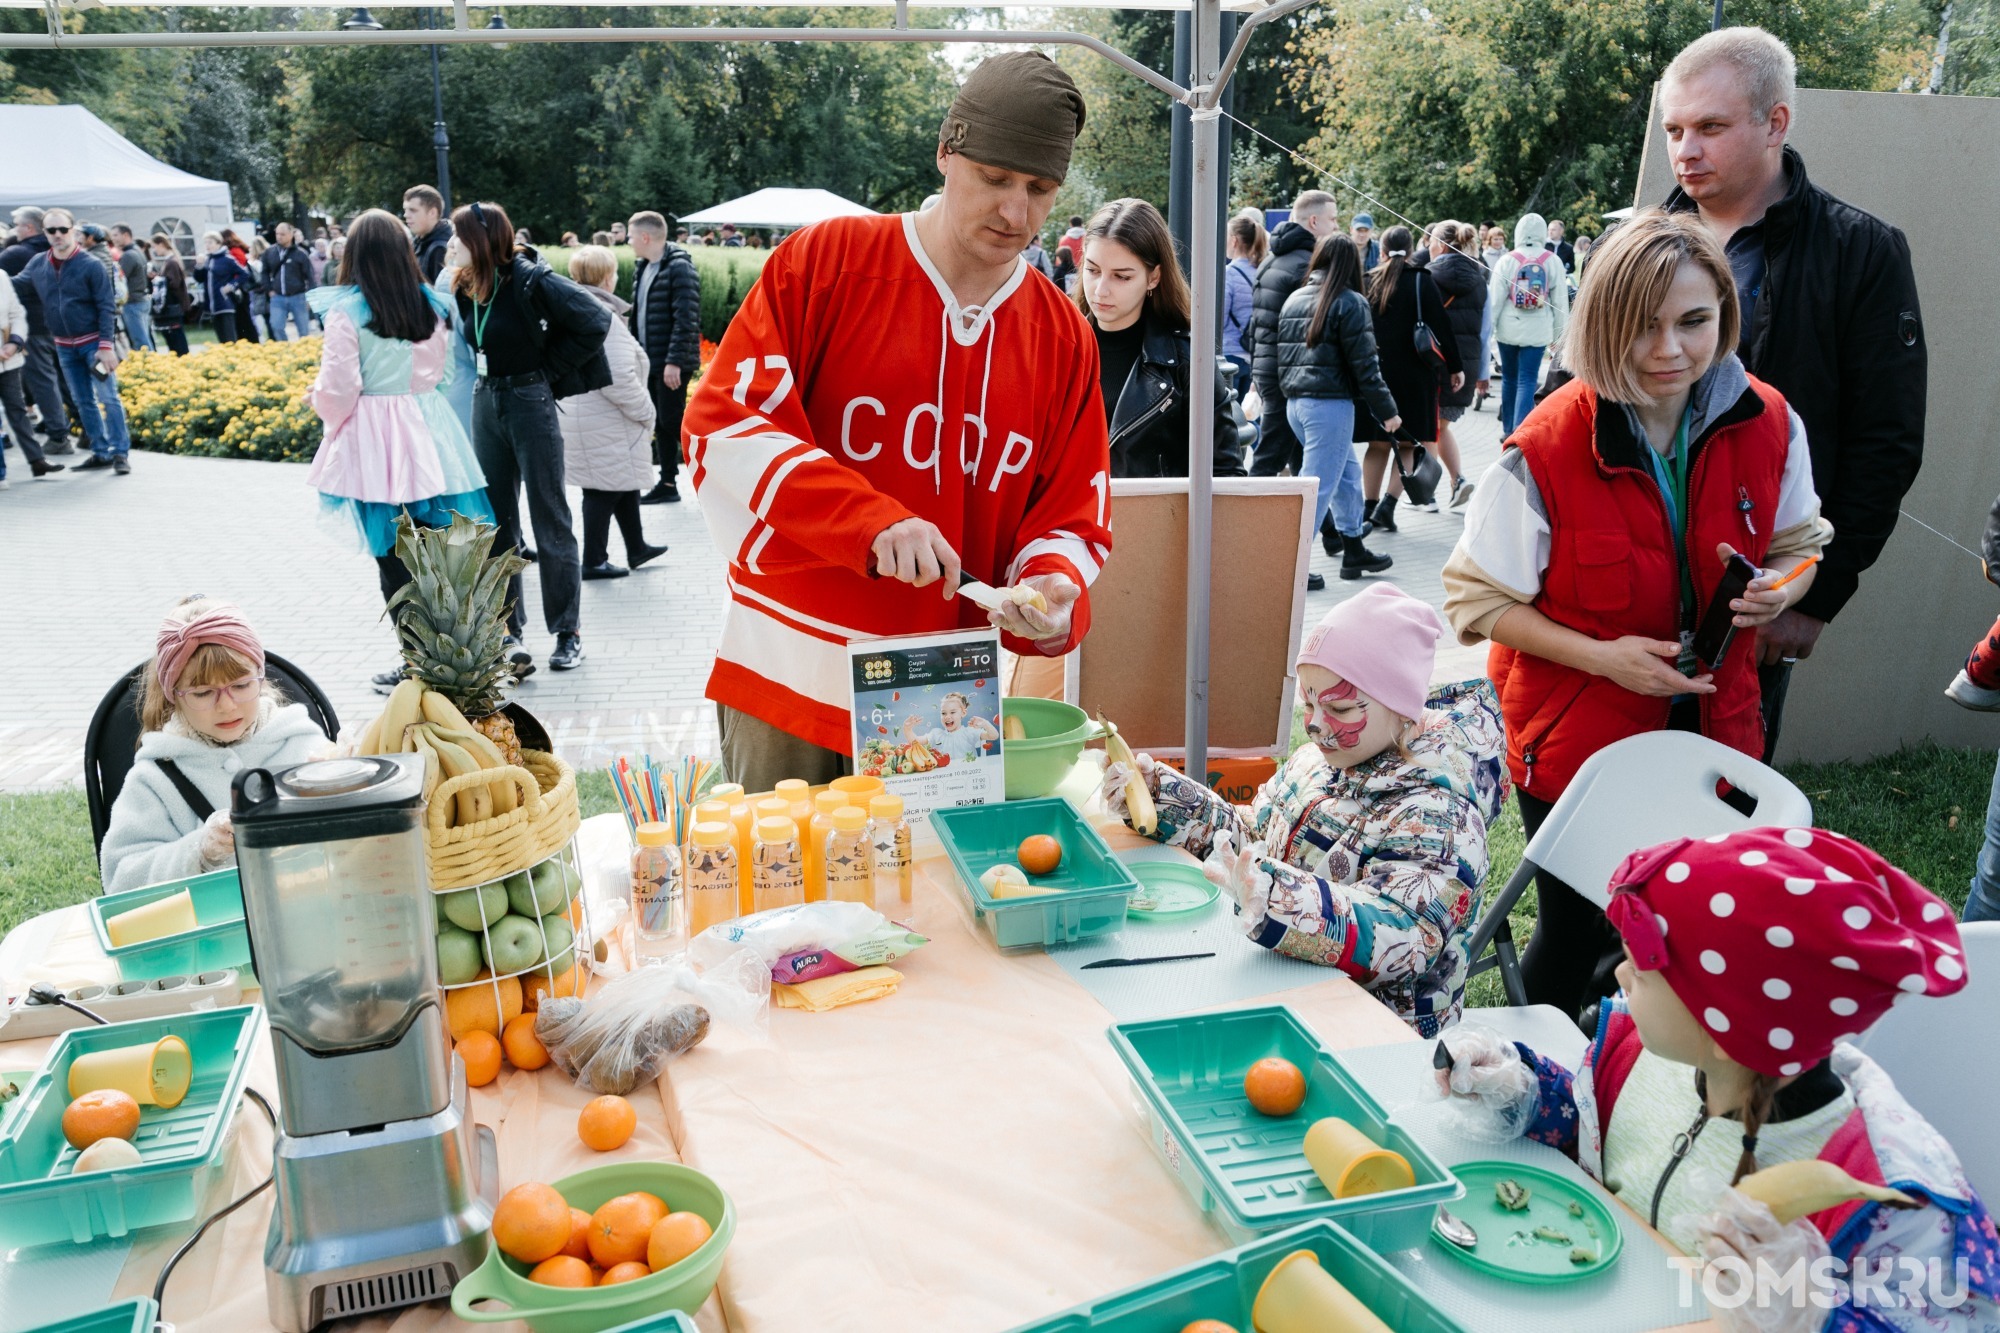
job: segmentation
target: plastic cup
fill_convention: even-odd
[[[1321,1181],[1337,1200],[1414,1187],[1414,1174],[1407,1160],[1394,1151],[1383,1149],[1356,1127],[1339,1117],[1327,1117],[1316,1122],[1307,1130],[1302,1151]]]
[[[139,1104],[170,1108],[178,1106],[187,1094],[192,1081],[193,1061],[187,1044],[178,1036],[167,1036],[153,1042],[78,1055],[71,1064],[68,1077],[68,1095],[73,1099],[91,1091],[114,1089],[127,1093]]]
[[[198,923],[190,891],[182,890],[105,919],[106,934],[115,949],[197,929]]]
[[[859,798],[851,803],[864,809],[870,798],[885,791],[885,782],[879,777],[860,775],[846,775],[833,779],[829,785],[829,789]]]
[[[1325,1270],[1312,1250],[1299,1250],[1288,1255],[1274,1268],[1259,1291],[1252,1308],[1252,1324],[1257,1333],[1392,1333],[1391,1328]]]

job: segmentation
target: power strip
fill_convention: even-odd
[[[170,976],[148,981],[128,981],[107,985],[88,985],[65,991],[65,997],[114,1023],[186,1012],[199,1008],[219,1008],[239,1004],[243,993],[243,978],[237,969],[229,968],[189,976]],[[4,1015],[0,1017],[0,1042],[47,1036],[92,1025],[90,1019],[63,1005],[34,1003],[27,994],[6,997]]]

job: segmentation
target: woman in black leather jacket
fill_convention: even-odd
[[[1286,300],[1278,319],[1277,350],[1287,421],[1303,445],[1304,475],[1316,476],[1319,486],[1316,524],[1330,515],[1342,551],[1341,578],[1354,579],[1391,568],[1392,558],[1370,552],[1362,543],[1363,503],[1361,476],[1352,441],[1358,399],[1391,430],[1401,424],[1395,400],[1381,374],[1371,312],[1362,293],[1359,251],[1346,236],[1336,232],[1319,240],[1304,284]]]
[[[1100,385],[1109,424],[1112,477],[1186,476],[1188,472],[1191,348],[1188,288],[1177,261],[1165,220],[1149,202],[1124,198],[1101,207],[1085,229],[1083,267],[1073,296],[1097,335],[1100,357]],[[1245,475],[1231,410],[1232,397],[1218,365],[1207,369],[1215,407],[1212,428],[1214,476]]]

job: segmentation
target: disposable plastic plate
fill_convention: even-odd
[[[1147,861],[1129,864],[1129,868],[1140,886],[1128,904],[1128,915],[1141,919],[1172,919],[1199,913],[1217,900],[1219,893],[1217,886],[1206,878],[1200,867],[1175,862]]]
[[[24,1090],[17,1109],[0,1121],[0,1248],[52,1242],[67,1237],[78,1244],[194,1217],[221,1162],[230,1124],[240,1103],[248,1062],[261,1027],[261,1008],[250,1005],[74,1030],[64,1034]],[[193,1082],[184,1100],[172,1109],[144,1106],[134,1143],[143,1159],[139,1166],[71,1176],[78,1153],[62,1136],[60,1121],[68,1102],[68,1068],[79,1054],[156,1041],[171,1034],[186,1041],[194,1060]]]
[[[1124,925],[1128,898],[1137,888],[1137,882],[1096,831],[1061,797],[1044,798],[935,810],[930,821],[969,898],[976,916],[1002,949],[1043,947],[1119,929]],[[1062,859],[1054,873],[1031,878],[1031,884],[1052,889],[1051,893],[1015,898],[994,899],[980,883],[980,876],[997,864],[1015,864],[1019,843],[1035,833],[1053,836],[1062,847]]]
[[[1433,1308],[1407,1279],[1335,1223],[1320,1220],[1270,1235],[1063,1313],[1021,1327],[1013,1333],[1170,1333],[1197,1319],[1212,1319],[1249,1333],[1253,1303],[1266,1278],[1281,1259],[1298,1250],[1311,1250],[1327,1272],[1396,1333],[1465,1333],[1461,1324]]]
[[[1464,1189],[1283,1005],[1115,1025],[1108,1036],[1131,1074],[1148,1111],[1153,1145],[1203,1210],[1211,1210],[1228,1235],[1239,1240],[1317,1219],[1332,1219],[1377,1253],[1423,1245],[1437,1206],[1460,1197]],[[1337,1115],[1409,1162],[1416,1182],[1407,1189],[1335,1200],[1302,1154],[1305,1133],[1315,1120]],[[1243,1094],[1243,1079],[1250,1065],[1267,1056],[1283,1057],[1301,1070],[1309,1084],[1306,1101],[1289,1117],[1268,1117],[1252,1108]]]
[[[151,1298],[133,1298],[88,1314],[76,1316],[24,1330],[23,1333],[152,1333],[157,1315],[157,1308]]]
[[[234,967],[249,971],[251,955],[238,874],[234,868],[189,879],[164,882],[90,900],[88,908],[99,948],[114,962],[122,980],[147,980],[177,974],[188,975]],[[106,919],[183,890],[190,892],[197,923],[196,929],[120,947],[112,946],[106,925]]]
[[[1561,1284],[1596,1276],[1610,1269],[1622,1250],[1622,1229],[1598,1192],[1544,1169],[1506,1161],[1464,1162],[1452,1169],[1466,1189],[1466,1197],[1452,1207],[1453,1215],[1473,1228],[1480,1243],[1468,1251],[1434,1236],[1431,1245],[1479,1271],[1504,1280],[1535,1285]],[[1528,1189],[1528,1208],[1512,1212],[1499,1203],[1495,1186],[1509,1179]],[[1568,1245],[1535,1234],[1538,1228],[1567,1237]],[[1572,1262],[1572,1249],[1594,1256],[1587,1262]]]

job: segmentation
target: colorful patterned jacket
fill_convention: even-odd
[[[1837,1276],[1858,1275],[1857,1260],[1887,1281],[1858,1300],[1852,1297],[1829,1313],[1824,1333],[2000,1333],[2000,1234],[1949,1145],[1899,1093],[1886,1073],[1856,1046],[1843,1042],[1834,1047],[1830,1062],[1856,1106],[1819,1155],[1864,1183],[1887,1185],[1922,1199],[1930,1206],[1909,1210],[1861,1200],[1807,1216],[1840,1264]],[[1621,995],[1603,1003],[1597,1035],[1575,1075],[1518,1042],[1516,1048],[1537,1073],[1541,1095],[1525,1136],[1563,1151],[1599,1181],[1604,1177],[1604,1142],[1624,1080],[1645,1047]],[[1910,1261],[1920,1267],[1933,1258],[1941,1262],[1942,1294],[1955,1304],[1924,1309],[1899,1301]],[[1962,1258],[1967,1265],[1962,1281],[1953,1267]]]
[[[1247,811],[1173,770],[1158,767],[1159,840],[1205,859],[1224,830],[1239,849],[1253,840],[1261,845],[1259,882],[1250,903],[1238,907],[1246,933],[1268,949],[1346,972],[1426,1038],[1458,1018],[1468,966],[1467,946],[1488,864],[1486,838],[1508,792],[1498,699],[1484,679],[1442,687],[1428,700],[1423,729],[1410,746],[1416,765],[1393,750],[1351,770],[1334,769],[1307,743],[1263,787]]]

